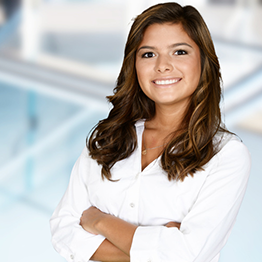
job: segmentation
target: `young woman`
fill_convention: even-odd
[[[221,81],[219,64],[209,32],[204,21],[196,9],[190,6],[182,7],[174,2],[152,6],[136,18],[129,33],[122,67],[113,96],[107,97],[113,106],[107,118],[99,122],[89,139],[87,147],[83,151],[73,169],[68,189],[54,213],[51,219],[52,242],[56,250],[69,261],[114,261],[213,262],[218,261],[220,251],[225,244],[233,225],[245,192],[250,169],[250,159],[248,151],[240,140],[222,126],[219,106],[221,95]]]

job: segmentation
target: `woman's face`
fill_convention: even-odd
[[[199,48],[193,40],[189,37],[180,24],[164,23],[166,24],[154,24],[149,26],[144,33],[143,39],[137,51],[136,58],[136,70],[139,84],[144,93],[152,100],[156,103],[156,107],[165,105],[186,108],[190,100],[191,96],[198,86],[201,72],[201,65],[200,52]]]

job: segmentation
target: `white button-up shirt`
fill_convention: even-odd
[[[216,262],[219,258],[219,252],[225,244],[234,223],[246,189],[250,168],[250,158],[248,150],[242,142],[234,136],[229,134],[224,134],[220,145],[221,149],[204,167],[203,171],[196,172],[193,177],[189,176],[183,181],[169,181],[166,174],[161,167],[160,157],[149,164],[145,169],[141,172],[141,156],[142,136],[144,128],[144,121],[137,121],[136,127],[138,146],[131,156],[116,163],[111,170],[112,178],[119,182],[112,182],[106,179],[102,180],[101,175],[101,167],[90,157],[87,149],[85,148],[73,168],[68,188],[52,217],[50,221],[52,237],[52,242],[56,250],[69,261],[80,262],[87,262],[105,238],[100,235],[94,235],[85,231],[79,224],[82,212],[91,206],[95,206],[102,211],[113,215],[138,226],[133,239],[130,254],[130,262]],[[163,225],[171,221],[181,222],[180,231],[176,227],[168,228]]]

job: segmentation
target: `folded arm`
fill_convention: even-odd
[[[106,239],[105,239],[93,255],[90,259],[94,261],[113,262],[128,262],[130,261],[130,257],[123,252],[109,241]]]
[[[138,227],[121,219],[108,214],[106,214],[94,207],[90,207],[90,208],[84,211],[82,216],[80,220],[80,225],[87,231],[95,235],[103,235],[106,239],[100,246],[95,253],[91,259],[95,260],[106,261],[130,261],[130,251],[134,234],[137,228]],[[180,227],[180,223],[174,222],[170,222],[164,226],[168,227]]]
[[[198,262],[203,261],[217,261],[219,253],[226,242],[231,230],[244,195],[247,183],[250,166],[250,162],[248,152],[241,144],[233,141],[229,143],[214,160],[216,163],[208,171],[208,175],[195,202],[190,211],[184,218],[181,224],[181,230],[178,230],[180,225],[169,229],[167,227],[174,225],[170,222],[165,226],[141,226],[137,227],[111,215],[105,214],[93,207],[85,211],[81,220],[81,224],[84,229],[90,233],[103,236],[125,254],[135,259],[156,261],[179,261],[183,262],[194,261]],[[231,148],[233,146],[234,155],[232,156]]]

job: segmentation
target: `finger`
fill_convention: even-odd
[[[164,226],[171,228],[169,227],[177,227],[179,230],[180,228],[181,223],[175,222],[174,223],[173,221],[168,223]]]

